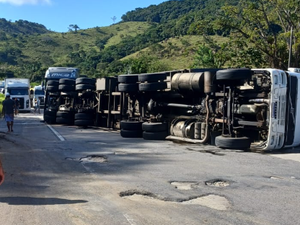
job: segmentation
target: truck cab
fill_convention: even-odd
[[[16,98],[19,102],[19,111],[22,112],[29,112],[31,111],[30,94],[30,84],[29,79],[23,78],[6,78],[5,81],[5,94],[8,93],[10,94],[11,98],[11,99],[15,100]]]

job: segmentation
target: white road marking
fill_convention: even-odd
[[[50,130],[62,141],[65,141],[64,137],[57,132],[51,125],[47,125]]]

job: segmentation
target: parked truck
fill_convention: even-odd
[[[87,126],[92,124],[98,126],[119,129],[122,137],[127,138],[142,138],[150,140],[172,140],[200,144],[212,144],[222,148],[239,149],[271,150],[300,145],[300,138],[296,135],[300,126],[299,116],[300,106],[297,102],[300,96],[298,92],[299,73],[274,69],[201,69],[170,71],[166,72],[141,74],[126,74],[113,77],[97,79],[95,90],[92,79],[84,78],[91,86],[81,86],[75,89],[74,100],[74,112],[79,115],[75,120],[90,120],[89,123],[85,122],[74,124]],[[82,81],[77,78],[75,83]],[[85,114],[79,114],[85,110]]]
[[[32,90],[32,106],[35,107],[36,107],[36,105],[39,99],[40,101],[40,107],[43,107],[44,106],[45,94],[44,87],[41,85],[37,85],[39,86],[34,86]]]
[[[5,94],[8,93],[10,94],[12,100],[13,98],[13,100],[17,99],[19,104],[19,112],[29,112],[31,111],[30,94],[30,83],[29,79],[23,78],[6,78],[5,81]]]

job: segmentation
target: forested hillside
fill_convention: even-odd
[[[257,1],[247,0],[174,0],[143,8],[138,8],[124,14],[120,23],[105,27],[99,27],[83,30],[79,28],[80,24],[70,26],[70,32],[60,33],[49,31],[42,25],[21,20],[22,21],[11,22],[0,18],[0,76],[4,77],[9,72],[20,77],[29,77],[33,81],[40,82],[45,71],[50,66],[71,66],[78,67],[82,73],[92,77],[99,77],[115,75],[125,73],[140,73],[196,67],[274,67],[286,69],[288,63],[289,41],[291,27],[293,27],[294,42],[292,60],[293,67],[299,65],[299,17],[300,2],[291,0],[261,0]]]

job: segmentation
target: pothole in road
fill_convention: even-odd
[[[230,185],[230,182],[228,181],[223,180],[219,179],[213,179],[215,180],[210,180],[205,182],[206,185],[209,186],[222,187],[226,187]]]
[[[198,185],[198,183],[196,182],[192,182],[186,181],[182,182],[174,181],[169,183],[174,186],[175,186],[176,189],[181,190],[191,190],[197,187]]]
[[[190,198],[186,200],[181,200],[177,201],[167,200],[161,198],[152,193],[148,192],[143,192],[133,190],[135,191],[130,191],[122,192],[120,193],[120,197],[131,200],[131,201],[135,201],[143,203],[146,201],[153,203],[160,204],[163,202],[180,204],[187,205],[198,205],[202,206],[221,211],[229,210],[231,206],[231,204],[225,197],[217,195],[211,194],[203,196],[192,198]]]
[[[227,210],[231,207],[231,205],[230,203],[225,197],[217,195],[210,194],[210,195],[200,197],[186,201],[182,202],[182,204],[197,205],[199,205],[207,207],[213,209],[222,211]]]
[[[90,156],[83,157],[79,159],[79,161],[84,162],[93,162],[102,163],[106,163],[108,160],[106,156],[100,155],[88,155]]]

